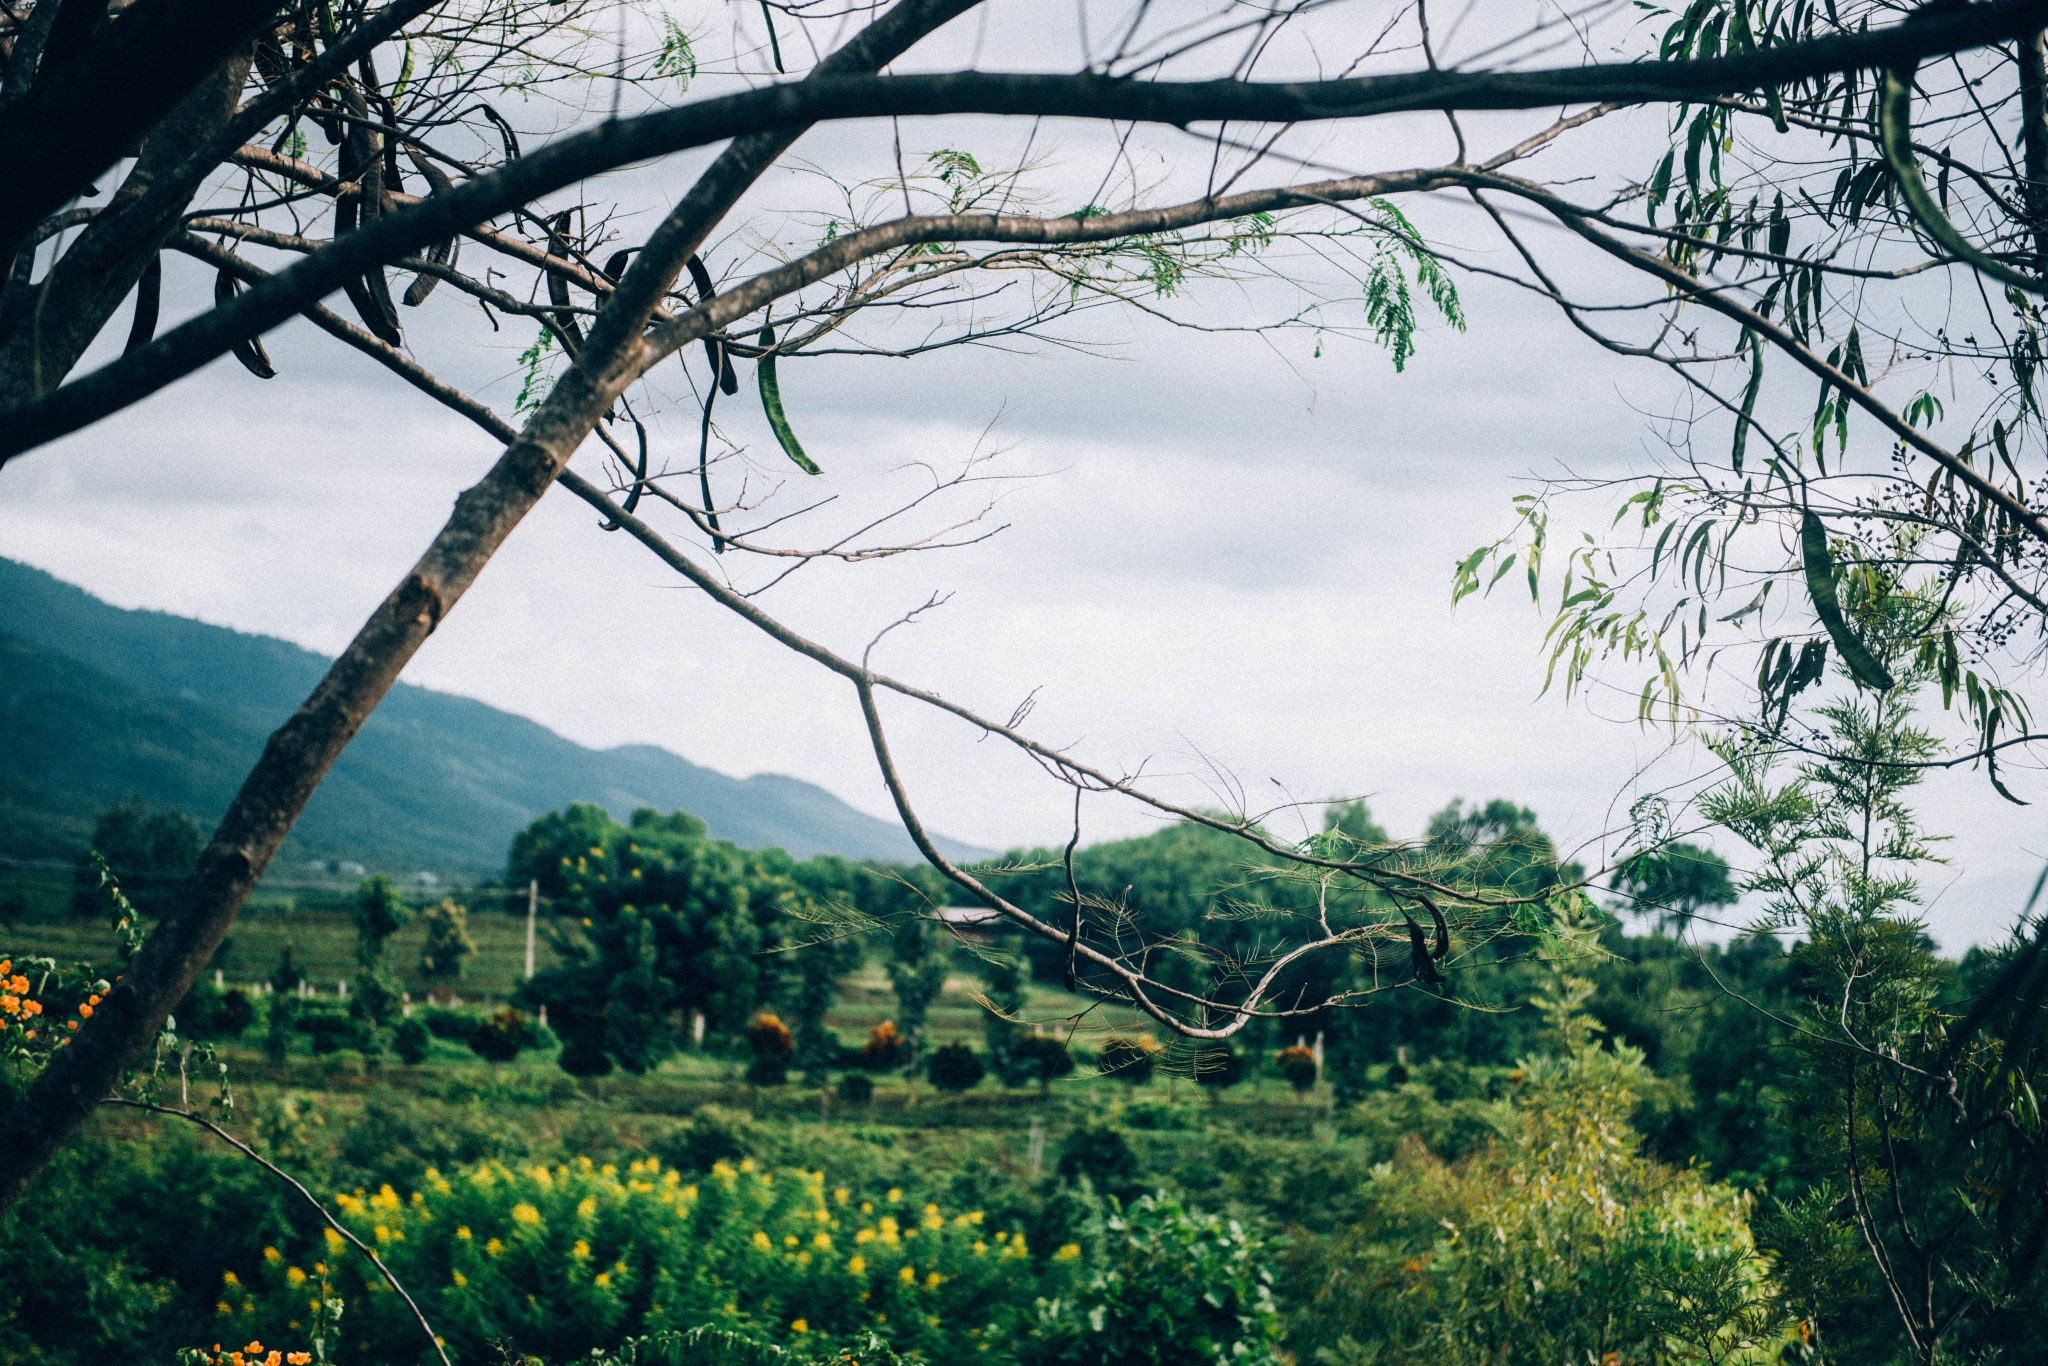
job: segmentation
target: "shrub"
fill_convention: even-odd
[[[393,1049],[402,1062],[409,1066],[416,1066],[423,1062],[429,1054],[433,1036],[424,1022],[415,1018],[407,1018],[397,1028],[393,1037]]]
[[[908,1041],[901,1036],[892,1020],[885,1020],[871,1029],[869,1037],[861,1051],[862,1065],[866,1070],[877,1072],[887,1071],[905,1064],[909,1049]]]
[[[426,928],[426,940],[422,950],[420,968],[422,975],[433,981],[451,983],[461,979],[468,959],[475,954],[475,946],[467,932],[467,910],[450,898],[424,911],[422,918]]]
[[[874,1083],[868,1076],[855,1072],[842,1076],[838,1088],[842,1098],[851,1104],[866,1105],[872,1100],[874,1092]]]
[[[475,1026],[469,1040],[471,1050],[487,1060],[501,1063],[513,1060],[532,1038],[527,1017],[513,1007],[506,1007],[496,1012]]]
[[[927,1066],[928,1075],[933,1085],[942,1090],[957,1093],[963,1092],[979,1084],[986,1072],[985,1064],[969,1045],[956,1041],[945,1045],[934,1051]]]
[[[1076,1069],[1073,1057],[1061,1039],[1051,1035],[1033,1033],[1015,1038],[1010,1045],[1012,1072],[1019,1084],[1025,1081],[1037,1081],[1042,1091],[1048,1088],[1051,1081],[1070,1074]],[[1011,1084],[1009,1075],[1004,1077],[1006,1084]]]
[[[997,1228],[978,1211],[913,1206],[830,1188],[822,1172],[769,1172],[748,1161],[717,1164],[694,1181],[654,1160],[633,1162],[623,1171],[579,1161],[520,1169],[491,1161],[446,1177],[429,1170],[417,1194],[402,1198],[392,1186],[340,1197],[338,1215],[384,1259],[426,1309],[455,1361],[499,1360],[499,1351],[560,1362],[614,1350],[631,1337],[707,1327],[818,1355],[864,1347],[871,1333],[896,1351],[941,1363],[981,1359],[983,1346],[1002,1348],[1036,1331],[1037,1300],[1068,1304],[1091,1268],[1076,1245],[1040,1259],[1016,1228]],[[415,1358],[418,1324],[362,1257],[333,1235],[316,1251],[320,1267],[265,1260],[243,1282],[251,1310],[228,1315],[234,1337],[285,1338],[313,1303],[343,1299],[349,1324],[339,1366]]]
[[[1298,1044],[1282,1050],[1275,1056],[1275,1063],[1282,1076],[1296,1092],[1305,1093],[1313,1089],[1318,1079],[1320,1070],[1314,1052],[1305,1046]]]
[[[1114,1077],[1130,1085],[1143,1085],[1150,1080],[1161,1047],[1151,1035],[1143,1034],[1135,1037],[1116,1035],[1106,1041],[1098,1056],[1098,1070],[1102,1075]]]
[[[1143,1174],[1139,1161],[1120,1132],[1109,1125],[1091,1123],[1072,1130],[1062,1142],[1056,1170],[1061,1179],[1071,1182],[1085,1176],[1097,1191],[1121,1199],[1130,1199],[1141,1189]]]
[[[1271,1290],[1273,1276],[1268,1243],[1235,1220],[1198,1213],[1174,1201],[1146,1195],[1103,1221],[1104,1263],[1070,1299],[1040,1302],[1036,1333],[1020,1345],[1019,1360],[1027,1366],[1052,1366],[1083,1362],[1108,1366],[1178,1366],[1278,1366],[1279,1318]]]
[[[757,1085],[782,1085],[785,1080],[789,1060],[794,1050],[794,1038],[791,1032],[775,1014],[765,1012],[756,1016],[746,1029],[746,1040],[753,1056],[746,1073],[747,1081]]]
[[[414,1018],[423,1020],[426,1027],[434,1037],[458,1043],[468,1043],[481,1019],[475,1013],[432,1007],[416,1012]]]
[[[254,1008],[248,996],[238,988],[222,991],[204,982],[194,986],[174,1012],[181,1033],[200,1038],[238,1038],[254,1020]]]

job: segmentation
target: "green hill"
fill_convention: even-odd
[[[290,715],[328,667],[330,659],[286,642],[157,612],[118,609],[33,567],[0,558],[0,852],[13,857],[67,857],[88,841],[97,812],[130,794],[214,820],[224,809],[269,734]],[[471,877],[499,871],[512,834],[539,814],[574,800],[598,803],[623,819],[639,806],[688,810],[706,820],[713,834],[747,847],[781,846],[800,858],[819,853],[913,861],[916,853],[901,830],[795,778],[770,773],[738,780],[647,744],[588,750],[527,719],[463,698],[400,682],[349,747],[296,826],[290,858],[352,859],[373,867]],[[987,851],[942,840],[956,857],[984,857]]]

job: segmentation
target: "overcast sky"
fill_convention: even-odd
[[[1710,755],[1634,724],[1632,697],[1541,698],[1543,618],[1521,592],[1450,608],[1452,563],[1511,526],[1510,498],[1538,475],[1644,467],[1660,453],[1648,417],[1677,401],[1662,375],[1598,351],[1530,295],[1467,276],[1468,333],[1432,326],[1404,375],[1366,344],[1192,332],[1102,312],[1062,330],[1092,344],[784,364],[790,416],[826,473],[783,496],[840,495],[827,519],[887,506],[973,455],[1001,451],[983,470],[1008,476],[983,544],[862,565],[809,567],[762,601],[792,625],[847,653],[936,592],[947,604],[878,648],[877,667],[1001,718],[1032,693],[1032,734],[1105,767],[1139,768],[1169,797],[1210,804],[1363,796],[1394,834],[1412,834],[1448,800],[1503,797],[1532,806],[1565,848],[1597,863],[1638,792],[1705,776]],[[225,359],[150,401],[0,471],[0,549],[125,606],[149,606],[336,652],[414,560],[496,449],[470,427],[302,323],[266,339],[282,378],[264,384]],[[649,741],[728,773],[787,772],[890,817],[849,689],[719,609],[564,493],[547,497],[407,670],[406,679],[522,713],[592,747]],[[955,722],[892,703],[893,739],[929,825],[994,848],[1065,840],[1071,796],[994,742]],[[1953,949],[2009,926],[2044,851],[2038,816],[1995,798],[1979,773],[1932,777],[1921,805],[1955,862],[1930,884],[1935,935]],[[981,120],[903,127],[906,153],[970,144],[991,165],[1030,152],[1051,198],[1100,180],[1108,158],[1096,130]],[[516,356],[534,334],[514,320],[497,336],[446,288],[404,320],[421,359],[509,412]],[[1299,138],[1296,154],[1361,170],[1407,165],[1448,152],[1439,126]],[[792,480],[747,385],[721,413],[744,452],[720,472],[757,489]],[[877,174],[891,153],[888,126],[851,125],[807,135],[798,156],[853,174]],[[1072,65],[1017,33],[1034,5],[998,3],[989,31],[970,35],[991,67]],[[1637,119],[1552,159],[1558,176],[1583,159],[1641,174],[1658,128]],[[1171,130],[1139,130],[1129,153],[1163,203],[1201,149]],[[1422,206],[1416,217],[1431,238],[1488,265],[1509,264],[1471,209]],[[646,211],[672,200],[706,158],[696,155],[592,188]],[[744,221],[773,225],[776,211],[820,203],[817,178],[786,169],[765,180]],[[1085,839],[1142,833],[1158,824],[1143,808],[1094,796],[1084,805]],[[655,426],[657,451],[689,464],[695,419],[680,407]],[[1216,324],[1245,322],[1261,302],[1218,289],[1190,304]],[[200,305],[204,279],[174,262],[170,304]],[[1498,120],[1467,124],[1476,144],[1500,137]],[[970,55],[939,46],[935,67]]]

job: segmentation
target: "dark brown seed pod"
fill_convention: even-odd
[[[147,345],[153,338],[159,315],[162,279],[162,262],[159,254],[151,258],[138,282],[135,311],[130,333],[124,351],[125,355]]]
[[[235,358],[253,375],[261,379],[271,379],[277,375],[259,339],[251,338],[235,344],[233,351]],[[214,290],[216,306],[231,302],[239,293],[240,283],[230,271],[224,267],[217,272]]]

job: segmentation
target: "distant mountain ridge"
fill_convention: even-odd
[[[120,609],[31,566],[0,557],[0,851],[19,857],[69,852],[88,840],[96,813],[129,793],[215,820],[231,799],[267,737],[302,701],[332,661],[293,644],[154,611]],[[589,750],[530,720],[469,699],[399,682],[348,748],[293,830],[299,857],[348,858],[383,867],[475,876],[499,872],[512,835],[536,816],[576,800],[601,804],[622,819],[638,806],[687,810],[706,820],[713,835],[750,848],[780,846],[800,858],[820,853],[914,862],[917,854],[904,832],[799,779],[769,773],[738,780],[648,744]],[[954,857],[983,858],[990,852],[943,839],[940,846]]]

